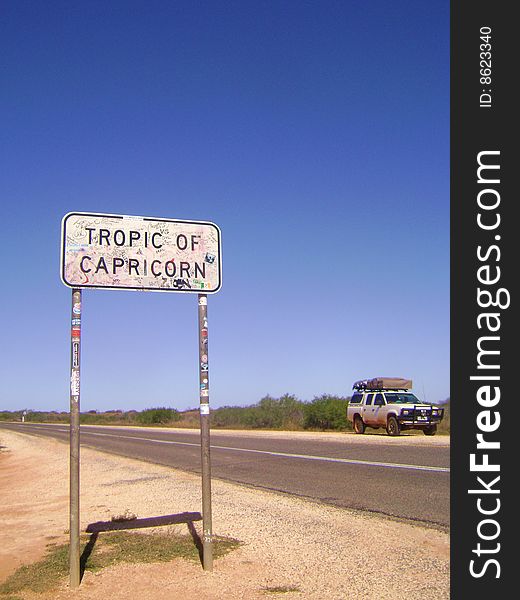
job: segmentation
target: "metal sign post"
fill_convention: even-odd
[[[70,521],[69,570],[70,587],[75,588],[79,586],[80,580],[80,558],[79,493],[79,480],[80,468],[79,464],[80,444],[80,428],[79,419],[80,397],[80,350],[81,328],[81,289],[72,289],[71,325],[71,362],[70,369],[71,373],[70,382]]]
[[[210,434],[209,385],[208,340],[207,305],[207,295],[199,293],[198,300],[199,342],[199,368],[200,402],[201,450],[202,476],[203,552],[203,569],[211,571],[213,567],[212,528],[210,447]]]

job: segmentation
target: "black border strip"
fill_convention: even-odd
[[[516,516],[508,515],[507,508],[514,500],[512,487],[519,467],[510,465],[519,414],[518,389],[514,390],[516,353],[513,349],[513,312],[516,298],[513,288],[517,271],[516,225],[513,213],[518,203],[518,194],[512,189],[519,170],[516,161],[518,154],[513,142],[517,122],[513,82],[517,79],[514,58],[518,53],[515,44],[518,37],[518,26],[513,14],[514,3],[476,0],[454,0],[451,5],[451,358],[451,598],[473,600],[507,598],[514,594],[517,567],[512,564],[516,551],[512,537]],[[478,288],[489,291],[494,297],[501,287],[511,292],[511,305],[507,307],[484,307]],[[495,190],[500,196],[499,206],[495,210],[482,209],[479,193],[487,189]],[[500,401],[495,407],[483,406],[478,393],[486,385],[496,398],[496,387],[500,388]],[[499,313],[500,328],[493,333],[481,318],[482,313]],[[479,433],[489,442],[499,442],[499,449],[477,448]],[[489,223],[493,223],[500,213],[500,226],[493,230],[483,228],[478,222],[479,215]],[[496,471],[471,468],[472,455],[479,466],[486,461],[500,468]],[[487,264],[491,278],[501,273],[497,284],[482,283]],[[500,167],[478,173],[479,162]],[[478,357],[482,347],[499,353]],[[499,380],[473,379],[480,377],[499,376]],[[493,199],[495,192],[485,192],[489,201]],[[478,477],[492,489],[486,492]],[[482,431],[486,423],[495,430]],[[494,485],[490,484],[498,475],[501,479]],[[484,39],[489,27],[491,39]],[[491,75],[485,70],[491,62]],[[486,335],[499,338],[483,340]]]

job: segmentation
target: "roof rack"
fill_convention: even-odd
[[[372,390],[376,391],[387,390],[391,390],[398,391],[396,390],[406,391],[412,388],[412,380],[408,379],[392,377],[378,377],[374,378],[356,381],[353,385],[353,389],[360,391],[363,390]]]

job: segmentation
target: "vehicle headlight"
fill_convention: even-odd
[[[401,415],[404,416],[411,416],[409,415],[413,414],[413,410],[411,409],[402,409],[401,411]]]
[[[436,409],[433,409],[432,412],[432,416],[439,416],[440,414],[440,410]]]

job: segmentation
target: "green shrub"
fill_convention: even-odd
[[[0,421],[21,421],[21,419],[22,411],[0,411]]]
[[[260,429],[301,429],[303,425],[304,404],[293,395],[285,394],[279,398],[274,398],[268,395],[263,398],[256,404],[245,407],[228,406],[219,408],[212,412],[211,421],[212,426],[217,427]]]
[[[290,429],[301,428],[303,421],[303,403],[294,396],[289,394],[285,394],[279,398],[273,398],[269,395],[262,398],[258,404],[253,406],[253,410],[248,413],[250,425],[255,428],[281,429],[279,428]]]
[[[148,409],[136,414],[136,422],[147,425],[160,424],[165,424],[177,421],[181,418],[179,413],[176,409],[162,407],[158,408],[154,408]]]
[[[211,414],[211,425],[215,427],[229,428],[238,427],[242,428],[249,427],[248,422],[248,413],[253,407],[240,407],[226,406],[214,410]]]
[[[442,403],[437,404],[444,409],[444,416],[441,422],[438,427],[438,432],[448,434],[450,433],[450,400],[449,398]]]
[[[348,423],[346,417],[347,398],[340,397],[324,394],[321,396],[315,397],[312,402],[305,404],[304,424],[304,428],[309,429],[334,430],[344,430],[348,428]]]

